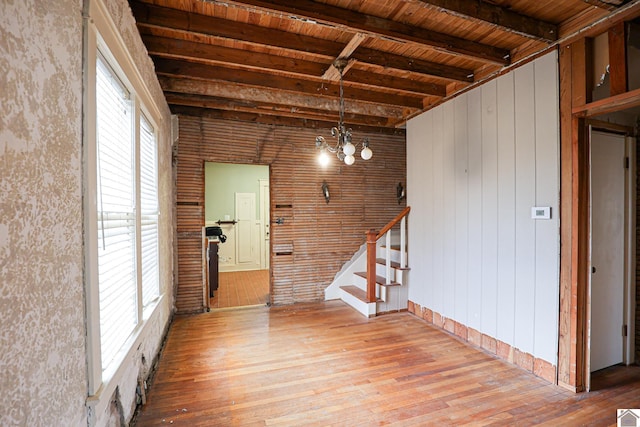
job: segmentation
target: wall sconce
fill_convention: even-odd
[[[328,204],[330,200],[330,197],[328,185],[326,181],[323,181],[322,188],[322,192],[326,202]]]
[[[402,183],[398,183],[396,189],[398,204],[401,204],[402,200],[406,198],[406,193],[404,188],[402,185]]]

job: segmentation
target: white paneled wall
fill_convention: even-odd
[[[551,363],[557,365],[559,286],[559,131],[557,53],[553,52],[451,100],[409,121],[407,127],[407,187],[408,203],[412,208],[409,231],[410,267],[409,300]],[[552,220],[533,220],[530,209],[535,206],[551,206]]]

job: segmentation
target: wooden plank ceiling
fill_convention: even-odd
[[[506,69],[615,11],[630,1],[620,0],[418,0],[242,0],[129,0],[144,42],[152,58],[168,103],[174,113],[295,126],[322,128],[334,126],[338,119],[339,99],[339,74],[333,64],[338,57],[349,61],[343,72],[346,124],[356,130],[394,132],[402,128],[408,118],[437,104],[443,100]]]

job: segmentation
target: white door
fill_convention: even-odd
[[[591,135],[591,261],[592,271],[591,277],[590,366],[591,372],[623,362],[623,338],[622,329],[624,321],[625,231],[625,142],[624,136],[593,131]]]
[[[262,227],[261,234],[262,232],[261,245],[261,269],[269,269],[270,257],[269,258],[270,244],[270,201],[269,180],[260,180],[260,218]]]
[[[255,251],[254,244],[254,238],[253,233],[256,213],[255,202],[256,197],[255,193],[235,193],[236,203],[236,250],[237,254],[236,258],[239,265],[250,263],[253,264]]]

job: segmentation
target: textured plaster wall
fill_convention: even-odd
[[[82,238],[81,128],[82,72],[82,0],[60,0],[49,2],[3,0],[0,4],[0,412],[0,426],[81,425],[86,423],[84,406],[86,387]]]
[[[119,425],[121,420],[129,421],[135,408],[135,387],[138,378],[146,376],[158,351],[172,311],[173,205],[170,135],[170,114],[154,73],[152,64],[141,42],[126,0],[105,0],[106,5],[161,112],[159,154],[161,292],[166,294],[162,304],[148,322],[132,355],[125,362],[122,376],[117,381],[117,392],[99,398],[105,410],[90,413],[86,407],[87,391],[84,294],[82,146],[83,44],[82,0],[26,1],[1,0],[0,6],[0,426],[52,426]],[[110,403],[117,393],[118,406]]]
[[[89,425],[102,426],[117,426],[123,419],[127,424],[134,415],[136,404],[136,388],[139,378],[147,378],[152,368],[152,364],[159,350],[173,307],[173,270],[172,265],[173,255],[173,209],[174,203],[171,158],[171,129],[170,112],[157,79],[152,62],[141,39],[127,0],[105,0],[104,4],[140,74],[162,116],[158,124],[159,128],[158,154],[160,219],[160,279],[161,291],[165,296],[160,307],[147,322],[141,337],[134,346],[134,350],[124,362],[122,375],[116,378],[117,390],[110,395],[99,396],[103,404],[96,406],[90,416]]]

